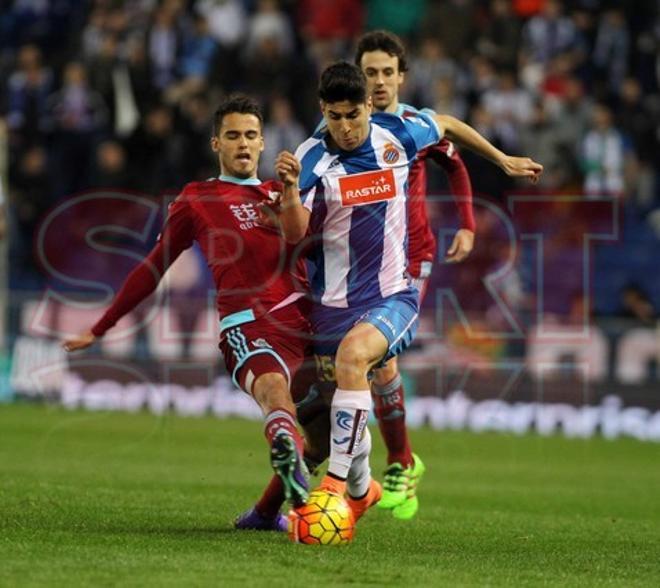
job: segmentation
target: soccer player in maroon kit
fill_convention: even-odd
[[[447,262],[460,262],[468,256],[473,247],[475,224],[472,208],[472,190],[468,172],[457,150],[449,140],[444,139],[419,154],[410,171],[408,217],[408,274],[420,293],[420,305],[424,296],[436,250],[436,241],[428,221],[426,206],[427,186],[426,161],[430,160],[441,166],[447,174],[451,190],[456,202],[460,221],[460,227],[446,256]],[[378,424],[388,452],[388,466],[384,474],[383,494],[378,504],[380,508],[391,509],[394,516],[401,519],[411,519],[418,511],[417,484],[425,469],[420,457],[412,452],[405,424],[404,392],[397,364],[397,358],[393,358],[383,367],[374,371],[372,394]],[[389,112],[403,117],[416,116],[416,108],[398,102],[398,92],[407,69],[405,50],[399,38],[386,31],[373,31],[362,36],[358,43],[355,62],[364,71],[375,112]]]
[[[308,473],[303,458],[303,440],[297,428],[295,407],[290,394],[291,381],[304,359],[310,331],[303,300],[307,287],[304,261],[293,258],[293,247],[285,243],[278,230],[258,222],[261,207],[275,199],[282,189],[278,182],[260,182],[257,177],[258,160],[263,149],[262,116],[257,104],[248,97],[237,95],[226,100],[215,113],[211,148],[218,154],[221,174],[218,178],[187,184],[180,195],[170,206],[166,223],[157,243],[145,259],[131,272],[109,308],[91,330],[64,342],[66,351],[76,351],[90,346],[155,290],[167,269],[183,251],[198,242],[215,280],[221,331],[220,346],[228,370],[237,386],[253,396],[265,415],[265,434],[270,447],[271,463],[276,474],[269,486],[271,493],[281,493],[295,505],[304,504],[308,494]],[[236,521],[237,528],[285,530],[286,522],[267,495]]]

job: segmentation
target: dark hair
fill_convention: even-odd
[[[324,102],[331,103],[340,102],[346,100],[352,103],[356,104],[365,102],[367,98],[367,87],[366,78],[360,68],[346,61],[341,61],[328,66],[322,73],[319,88],[319,96]]]
[[[222,102],[214,113],[213,122],[213,135],[217,136],[221,127],[223,119],[226,115],[234,113],[247,114],[251,114],[258,118],[260,125],[263,125],[263,115],[260,106],[256,100],[244,94],[232,94]]]
[[[359,39],[355,59],[355,63],[361,67],[361,60],[364,53],[375,51],[382,51],[393,57],[398,57],[398,68],[399,72],[406,72],[408,68],[405,49],[402,42],[399,37],[389,31],[381,30],[377,30],[365,34]]]

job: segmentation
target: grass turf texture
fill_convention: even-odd
[[[221,585],[270,586],[371,585],[660,586],[660,446],[627,440],[612,441],[413,431],[412,441],[429,468],[420,489],[421,509],[417,519],[407,522],[397,521],[387,512],[374,509],[360,522],[354,544],[341,548],[291,545],[283,534],[233,531],[232,518],[253,503],[269,473],[266,448],[259,423],[137,414],[68,412],[46,406],[0,405],[0,585]],[[372,462],[378,472],[384,464],[382,446],[377,443]]]

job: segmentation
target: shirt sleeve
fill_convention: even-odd
[[[171,204],[167,220],[155,246],[145,258],[134,268],[125,281],[110,306],[98,322],[92,327],[91,332],[98,337],[102,336],[122,318],[136,307],[154,291],[165,273],[183,251],[191,246],[194,240],[194,230],[188,204],[182,196]]]
[[[427,156],[440,166],[446,172],[451,192],[454,197],[460,221],[461,228],[475,232],[476,224],[473,212],[473,196],[472,187],[468,171],[458,151],[450,141],[444,139],[428,149]]]
[[[439,142],[443,136],[433,116],[427,112],[420,111],[411,116],[407,116],[403,119],[405,128],[412,139],[416,149],[418,152],[426,148]]]
[[[300,196],[303,206],[311,212],[312,209],[318,183],[320,180],[319,176],[314,172],[319,159],[320,141],[309,140],[298,147],[295,153],[301,164],[301,170],[299,178],[299,186]]]

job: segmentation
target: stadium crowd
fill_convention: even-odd
[[[660,279],[649,271],[660,240],[660,188],[657,165],[660,119],[660,24],[655,0],[634,0],[629,2],[536,0],[408,0],[287,0],[14,0],[0,15],[0,115],[9,131],[9,189],[6,206],[10,236],[10,287],[19,290],[39,290],[47,280],[34,257],[32,243],[40,221],[53,206],[76,193],[94,189],[129,191],[156,198],[179,191],[185,182],[214,176],[214,157],[208,146],[213,111],[220,98],[237,89],[259,97],[268,116],[264,130],[266,150],[261,160],[260,178],[274,177],[273,162],[280,149],[294,149],[319,122],[316,89],[321,69],[336,58],[351,58],[356,38],[364,31],[383,27],[402,36],[410,50],[410,67],[403,97],[406,102],[462,118],[506,152],[528,154],[546,168],[538,188],[541,193],[616,197],[625,212],[625,230],[596,277],[596,311],[620,312],[618,293],[636,287],[656,308],[660,307]],[[487,162],[465,153],[475,192],[499,202],[516,186]],[[488,241],[489,220],[478,210],[478,240]],[[431,192],[447,190],[440,173],[431,175]],[[559,227],[571,220],[560,206],[553,222]],[[565,251],[566,234],[559,231],[555,250]],[[498,260],[486,257],[482,271]]]

